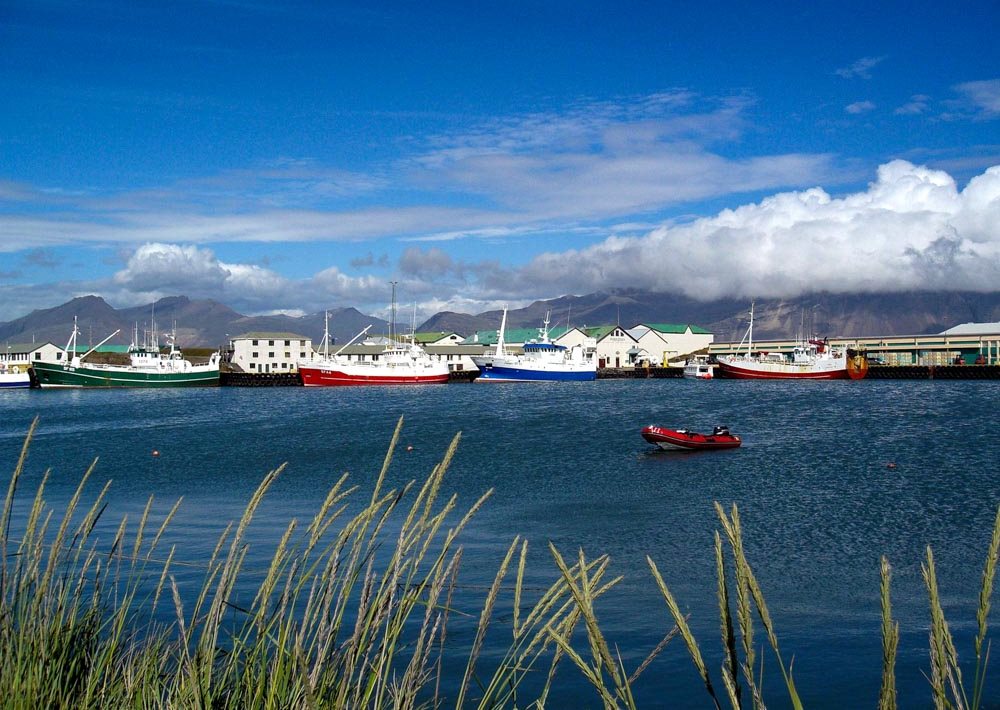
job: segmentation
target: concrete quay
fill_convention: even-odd
[[[993,380],[1000,379],[1000,365],[870,365],[865,379],[910,379],[929,380],[933,379],[948,380]]]

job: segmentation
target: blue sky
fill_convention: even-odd
[[[509,2],[505,3],[312,3],[229,0],[172,3],[12,1],[0,5],[0,321],[96,292],[118,308],[176,294],[215,299],[246,313],[301,313],[348,305],[383,314],[391,280],[399,281],[399,298],[428,315],[442,309],[471,312],[565,294],[634,286],[703,297],[791,296],[817,287],[837,291],[1000,287],[1000,5],[994,2],[816,3]]]

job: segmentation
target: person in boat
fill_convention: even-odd
[[[725,426],[718,425],[713,428],[713,436],[721,435],[726,436],[730,435],[729,427]]]

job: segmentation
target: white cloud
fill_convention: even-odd
[[[879,57],[862,57],[849,66],[837,69],[833,72],[839,76],[846,79],[856,78],[869,79],[871,78],[870,70],[883,61],[887,57],[881,56]]]
[[[971,81],[957,85],[955,89],[970,105],[975,117],[983,119],[992,119],[1000,116],[1000,79],[982,81]]]
[[[126,267],[114,275],[114,283],[133,291],[156,291],[173,289],[179,286],[201,292],[222,289],[229,275],[210,250],[195,247],[156,243],[142,245],[129,257]]]
[[[611,237],[602,243],[577,252],[543,255],[520,273],[521,285],[544,277],[556,292],[579,292],[624,285],[663,291],[678,291],[696,298],[790,296],[817,290],[837,292],[924,289],[995,290],[1000,282],[1000,165],[989,169],[960,192],[949,174],[895,160],[880,167],[877,180],[864,191],[835,199],[821,188],[778,194],[761,201],[680,226],[661,227],[640,238]]]
[[[132,303],[174,294],[182,294],[195,298],[212,298],[255,313],[271,310],[295,309],[301,301],[294,296],[291,281],[278,273],[256,265],[220,262],[211,250],[193,246],[162,243],[151,243],[140,246],[128,259],[125,267],[114,275],[109,285],[116,301]]]
[[[852,103],[846,106],[845,111],[851,114],[860,114],[872,111],[877,107],[873,102],[866,100]]]
[[[928,108],[929,96],[921,94],[912,95],[909,101],[896,109],[894,113],[898,115],[919,115],[927,112]]]
[[[747,99],[737,98],[706,106],[697,104],[693,95],[683,92],[677,95],[662,95],[659,101],[591,104],[560,114],[535,114],[487,124],[470,133],[436,139],[437,148],[414,159],[416,178],[430,189],[456,191],[485,199],[510,215],[528,215],[530,219],[507,220],[508,228],[529,222],[620,218],[706,198],[770,189],[828,179],[834,174],[833,157],[827,154],[776,154],[733,160],[712,149],[715,144],[737,140],[745,129]]]

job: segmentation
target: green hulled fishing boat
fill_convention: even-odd
[[[32,366],[41,387],[173,387],[216,386],[220,383],[219,362],[219,353],[213,353],[206,364],[193,364],[184,358],[180,350],[176,346],[173,334],[168,336],[169,348],[168,353],[161,353],[154,329],[142,344],[138,344],[138,328],[128,351],[130,361],[129,365],[93,364],[84,362],[85,358],[119,332],[113,333],[81,356],[76,356],[77,323],[75,318],[73,330],[64,353],[66,359],[62,361],[35,361]]]

